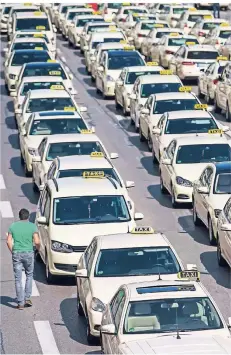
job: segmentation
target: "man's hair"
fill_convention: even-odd
[[[22,220],[27,220],[29,217],[29,211],[28,210],[23,208],[23,210],[22,208],[19,212],[19,219]]]

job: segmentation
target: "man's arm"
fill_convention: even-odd
[[[33,235],[33,241],[35,246],[37,250],[38,252],[40,248],[40,240],[39,235],[36,231]]]
[[[7,245],[11,253],[12,253],[13,245],[13,240],[12,233],[11,235],[8,231],[7,238]]]

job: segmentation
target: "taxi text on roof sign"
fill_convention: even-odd
[[[134,50],[135,48],[136,47],[132,46],[126,45],[128,46],[123,46],[123,49],[126,50]]]
[[[64,107],[64,111],[72,111],[72,112],[77,110],[74,108],[76,107]]]
[[[143,227],[141,226],[139,227],[134,227],[131,232],[133,234],[153,234],[154,232],[153,228],[151,227],[145,226],[147,227],[143,226]]]
[[[124,40],[120,40],[119,44],[120,43],[121,44],[125,44],[128,43]]]
[[[179,87],[179,92],[191,92],[192,91],[192,87],[188,86],[181,86],[183,87]]]
[[[36,16],[38,16],[42,15],[42,12],[41,11],[38,11],[34,12],[35,17]]]
[[[53,85],[49,88],[52,90],[64,90],[64,87],[61,85]]]
[[[204,15],[204,19],[212,19],[212,16],[210,15]]]
[[[228,23],[222,23],[221,22],[220,27],[230,27],[230,24]]]
[[[197,9],[195,8],[189,8],[189,11],[197,11]]]
[[[95,11],[94,10],[93,15],[99,15],[103,13],[100,11]]]
[[[45,30],[47,28],[44,26],[38,25],[40,26],[36,26],[36,30]]]
[[[224,56],[220,56],[215,59],[218,61],[228,61],[228,58]]]
[[[153,27],[159,28],[163,28],[165,26],[162,24],[153,24]]]
[[[203,109],[207,109],[208,107],[208,105],[206,104],[195,104],[194,109],[202,110]]]
[[[189,41],[191,42],[186,42],[186,45],[195,45],[195,42],[193,42]]]
[[[104,172],[102,171],[84,171],[83,173],[83,177],[86,178],[104,178],[105,176]]]
[[[173,73],[173,71],[171,70],[161,70],[160,73],[160,75],[172,75]]]
[[[223,130],[221,129],[212,129],[208,131],[208,134],[223,134]]]
[[[171,38],[172,37],[179,36],[179,33],[170,33]]]
[[[32,36],[35,38],[43,38],[44,36],[45,35],[41,33],[37,33]]]
[[[100,158],[105,156],[104,155],[102,152],[92,152],[90,155],[90,156],[95,158],[96,156],[97,158],[100,157]]]
[[[52,63],[56,63],[56,60],[50,59],[48,59],[47,62]]]
[[[30,3],[25,3],[22,5],[27,6],[32,6],[34,4]]]
[[[196,270],[185,270],[180,272],[177,275],[178,279],[197,280],[198,282],[200,279],[200,272]]]
[[[156,62],[147,62],[147,64],[146,62],[147,66],[158,66],[158,63]]]
[[[53,76],[57,76],[61,75],[61,71],[51,71],[50,70],[49,75]]]
[[[118,28],[116,26],[112,25],[110,25],[109,28],[111,30],[116,30]]]
[[[90,130],[84,129],[79,132],[82,134],[92,134],[93,133],[92,130]]]
[[[43,47],[36,47],[33,49],[38,50],[43,50]]]
[[[122,6],[130,6],[132,4],[130,3],[122,3]]]

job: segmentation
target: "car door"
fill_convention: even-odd
[[[45,183],[49,180],[55,177],[56,167],[56,163],[57,162],[53,161],[47,173],[47,174],[44,175],[44,183]]]
[[[162,178],[165,186],[170,193],[171,191],[171,184],[172,178],[174,174],[173,161],[176,148],[176,142],[174,139],[169,145],[164,154],[163,157],[169,159],[173,163],[170,165],[166,165],[162,164],[161,167]]]
[[[25,151],[28,151],[28,135],[29,133],[32,120],[32,115],[31,115],[26,123],[22,124],[18,129],[19,129],[19,142],[21,151],[24,158],[25,158]],[[24,133],[26,134],[23,134]]]
[[[212,63],[205,71],[201,73],[200,80],[200,86],[201,92],[205,94],[207,93],[208,81],[210,76],[212,72],[212,70],[214,67],[214,63]]]
[[[140,117],[140,124],[142,127],[142,132],[145,137],[148,138],[149,133],[149,129],[150,117],[151,111],[153,100],[153,96],[150,96],[147,100],[144,107],[145,108],[149,110],[150,114],[141,114]]]
[[[165,51],[167,40],[165,36],[162,38],[161,38],[158,44],[156,54],[157,52],[157,56],[156,58],[158,62],[161,62],[161,58],[163,57]]]
[[[198,192],[198,208],[197,210],[200,217],[203,222],[207,227],[208,225],[208,217],[207,219],[209,206],[210,193],[208,194],[202,194]],[[209,192],[211,189],[211,184],[213,173],[213,169],[210,167],[209,167],[205,169],[203,176],[203,186],[207,188],[208,188]]]
[[[173,72],[173,74],[176,74],[177,68],[177,64],[179,56],[181,52],[181,47],[172,57],[170,61],[170,65],[169,66],[170,70],[174,71]]]
[[[37,212],[37,216],[39,217],[41,216],[46,217],[46,218],[48,225],[40,225],[40,223],[38,227],[39,229],[39,233],[41,241],[41,247],[40,252],[43,260],[45,261],[46,251],[50,252],[50,247],[49,229],[50,216],[51,204],[51,196],[48,187],[46,187],[43,192],[43,196],[41,202],[41,204],[39,204],[39,208]]]
[[[135,104],[136,100],[134,97],[134,100],[131,96],[130,101],[130,108],[131,118],[133,118],[134,120],[135,114]],[[137,80],[135,81],[131,95],[133,95],[133,93],[136,97],[137,93],[137,88],[139,84],[139,79],[135,79]]]
[[[160,134],[154,134],[152,135],[153,139],[153,148],[155,155],[159,161],[160,159],[160,146],[161,136],[163,132],[164,124],[166,118],[166,114],[164,114],[160,119],[157,125],[157,128],[160,129]]]
[[[225,68],[222,74],[221,80],[217,86],[218,88],[218,97],[217,99],[219,107],[223,108],[221,109],[226,109],[227,97],[227,91],[229,91],[230,82],[229,81],[229,75],[230,75],[227,69],[228,68]]]
[[[123,99],[124,85],[124,81],[126,73],[126,70],[123,69],[120,75],[115,84],[115,90],[117,101],[121,106],[123,102],[122,97]],[[119,81],[123,82],[123,85],[121,86],[118,85],[118,82],[121,82]]]
[[[113,312],[114,322],[116,330],[117,335],[116,336],[112,336],[111,343],[111,347],[113,350],[113,354],[119,354],[119,350],[120,340],[118,334],[119,336],[119,331],[122,315],[126,299],[125,291],[124,290],[120,290],[117,297],[116,302],[113,308]]]
[[[99,67],[103,67],[104,70],[102,71],[97,70],[97,85],[100,90],[102,90],[103,84],[103,77],[105,74],[105,52],[104,52],[101,58],[99,63]]]
[[[41,181],[40,180],[40,176],[42,169],[42,162],[44,154],[44,153],[46,146],[47,140],[45,137],[40,144],[38,148],[38,157],[39,155],[41,159],[40,162],[33,162],[32,168],[33,172],[33,177],[35,182],[37,186],[40,186]]]

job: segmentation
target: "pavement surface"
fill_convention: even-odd
[[[6,246],[6,239],[5,235],[11,222],[17,218],[19,209],[25,207],[31,211],[31,221],[34,219],[38,196],[33,192],[31,179],[25,177],[20,161],[20,153],[18,139],[18,134],[15,124],[12,99],[8,96],[5,87],[3,72],[3,55],[2,53],[0,82],[1,88],[1,139],[0,143],[1,155],[0,187],[1,199],[0,205],[1,219],[1,314],[0,349],[1,353],[10,354],[99,354],[99,346],[88,346],[86,339],[86,322],[77,315],[76,304],[76,287],[73,279],[59,279],[55,285],[47,285],[45,278],[45,269],[43,264],[36,263],[35,268],[32,299],[34,306],[23,311],[16,310],[14,280],[12,269],[11,257]],[[153,166],[151,156],[145,143],[141,143],[130,122],[129,118],[124,117],[115,110],[114,100],[103,100],[96,90],[85,70],[84,60],[79,51],[69,47],[59,34],[57,44],[74,76],[74,85],[78,92],[77,103],[88,106],[87,120],[96,127],[96,133],[102,140],[108,151],[119,153],[119,159],[114,162],[124,180],[134,180],[136,185],[131,191],[131,197],[135,202],[137,211],[141,212],[146,216],[142,224],[151,225],[157,230],[164,232],[178,253],[185,264],[190,263],[197,264],[203,282],[217,303],[226,319],[231,315],[231,271],[227,268],[219,268],[216,257],[216,248],[209,245],[207,230],[203,227],[195,228],[192,219],[192,211],[188,209],[171,209],[170,196],[163,196],[160,192],[158,167]],[[2,37],[1,50],[6,44],[6,39]],[[223,13],[223,17],[230,19],[230,12]],[[220,115],[216,118],[224,123],[224,117]],[[195,93],[197,88],[193,87]]]

